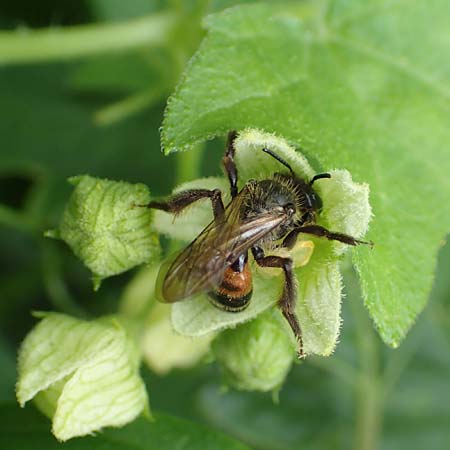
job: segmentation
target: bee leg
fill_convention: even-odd
[[[285,277],[284,285],[282,294],[278,302],[278,306],[291,328],[299,344],[298,351],[298,358],[304,358],[303,348],[302,331],[295,312],[295,308],[297,295],[295,280],[293,272],[293,264],[292,259],[278,256],[265,256],[263,251],[260,247],[254,246],[252,250],[253,255],[258,265],[262,267],[271,267],[283,269]]]
[[[199,200],[207,198],[211,198],[213,212],[215,220],[223,219],[225,210],[220,190],[218,189],[211,190],[203,189],[193,189],[181,192],[174,195],[165,201],[152,201],[145,206],[149,208],[162,210],[176,215],[182,212],[187,207]]]
[[[307,226],[302,226],[294,230],[297,234],[302,233],[311,234],[320,237],[324,237],[330,240],[334,240],[350,245],[355,246],[360,244],[364,244],[372,246],[374,245],[372,241],[365,241],[359,240],[351,236],[342,233],[332,232],[323,227],[319,225],[305,225]]]
[[[224,167],[230,183],[230,190],[232,198],[236,197],[238,190],[237,185],[238,177],[238,173],[234,158],[235,153],[234,142],[237,136],[237,131],[229,131],[228,135],[225,154],[222,161]]]
[[[299,228],[297,228],[288,233],[287,235],[284,239],[281,246],[290,250],[294,247],[297,241],[298,235],[300,233]]]

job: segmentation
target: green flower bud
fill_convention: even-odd
[[[208,353],[213,334],[194,339],[179,334],[174,331],[170,319],[170,305],[156,302],[154,293],[156,280],[159,269],[157,265],[141,268],[128,284],[121,298],[120,307],[121,317],[125,317],[139,327],[138,336],[144,361],[155,373],[162,375],[176,368],[186,368],[195,365]]]
[[[266,391],[275,390],[281,386],[295,357],[295,344],[287,333],[278,313],[267,312],[247,323],[240,325],[234,329],[230,329],[223,332],[213,341],[213,351],[224,372],[226,382],[238,389],[253,391]]]
[[[52,420],[52,432],[59,440],[64,441],[73,437],[89,434],[106,426],[121,426],[131,421],[143,412],[149,413],[148,401],[145,386],[138,373],[139,353],[124,329],[118,321],[112,317],[108,317],[89,322],[76,319],[57,313],[39,313],[42,320],[26,337],[19,351],[18,364],[18,380],[16,391],[18,400],[21,405],[34,398],[37,406]]]
[[[186,368],[191,367],[200,361],[208,353],[213,334],[195,338],[187,337],[176,333],[173,329],[170,318],[170,305],[160,303],[156,303],[152,310],[145,328],[142,345],[143,355],[145,361],[152,370],[158,374],[162,375],[175,368]]]
[[[59,238],[65,241],[74,252],[93,273],[94,284],[96,289],[104,278],[124,272],[135,266],[149,261],[159,255],[159,243],[157,237],[151,230],[152,211],[135,205],[144,205],[149,202],[150,196],[147,186],[140,184],[134,184],[99,179],[88,176],[78,176],[68,179],[75,188],[65,210],[62,221],[58,230],[47,232],[47,236]]]

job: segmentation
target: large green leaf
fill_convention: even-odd
[[[154,423],[142,418],[121,429],[109,429],[99,434],[95,437],[79,438],[71,440],[63,444],[59,443],[50,433],[50,423],[34,409],[30,408],[21,411],[18,406],[2,405],[0,409],[0,447],[11,450],[30,448],[37,450],[51,450],[55,449],[80,450],[94,448],[108,450],[171,450],[175,449],[184,450],[191,449],[214,450],[245,450],[249,448],[222,434],[193,423],[166,415],[157,415]]]
[[[327,2],[304,2],[286,6],[261,4],[238,7],[210,17],[206,22],[209,32],[187,70],[167,109],[162,138],[166,153],[188,149],[195,143],[233,129],[256,127],[275,132],[302,147],[309,158],[317,161],[316,170],[328,170],[337,167],[349,170],[355,181],[369,183],[374,217],[367,237],[375,242],[374,252],[354,251],[354,261],[359,273],[365,302],[385,342],[396,347],[424,307],[431,288],[439,246],[449,228],[450,216],[447,205],[450,194],[449,109],[449,59],[444,57],[449,51],[448,1],[444,0],[397,2],[372,0],[364,2],[338,0]]]

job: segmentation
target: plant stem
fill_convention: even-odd
[[[200,177],[201,168],[201,164],[205,147],[205,142],[197,145],[188,151],[182,152],[177,154],[176,177],[176,185],[178,185],[185,182],[194,180]]]
[[[13,64],[23,64],[47,61],[56,61],[87,56],[104,52],[117,51],[146,46],[158,46],[166,43],[175,24],[175,15],[166,13],[159,13],[121,23],[84,25],[61,28],[52,27],[40,30],[19,29],[15,31],[6,31],[0,32],[0,65]]]
[[[94,121],[97,125],[104,126],[110,126],[133,115],[138,113],[154,104],[168,95],[160,86],[152,86],[152,87],[143,91],[127,97],[124,99],[109,105],[97,111],[94,115]]]
[[[56,310],[81,318],[86,318],[86,313],[76,302],[72,297],[64,282],[61,270],[61,263],[57,250],[52,242],[47,241],[41,244],[42,264],[42,274],[45,288],[50,301]]]
[[[367,317],[367,313],[359,302],[359,298],[355,298],[351,303],[357,322],[358,345],[361,376],[357,378],[356,391],[357,404],[356,409],[356,422],[354,446],[355,450],[374,450],[378,448],[378,442],[381,430],[382,412],[382,402],[383,396],[380,388],[378,344],[376,338],[372,325]]]

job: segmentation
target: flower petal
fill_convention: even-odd
[[[282,164],[272,157],[261,150],[264,148],[268,148],[289,163],[292,168],[297,175],[307,180],[311,179],[316,173],[309,164],[305,157],[292,146],[284,139],[270,133],[255,129],[245,129],[239,133],[235,141],[236,154],[235,159],[239,174],[240,184],[245,184],[246,181],[251,178],[261,179],[266,178],[272,178],[274,173],[286,170]]]
[[[342,287],[339,261],[335,259],[326,260],[319,257],[311,260],[307,265],[296,270],[298,282],[298,300],[296,310],[302,331],[304,350],[305,354],[315,354],[327,356],[332,353],[337,343],[341,322],[340,314],[341,310]]]
[[[57,408],[53,417],[53,433],[59,439],[64,441],[73,437],[86,435],[98,430],[105,426],[121,426],[135,419],[148,405],[147,395],[144,383],[130,362],[126,338],[123,334],[121,341],[101,354],[93,361],[77,369],[64,386],[57,403]]]
[[[18,359],[18,382],[16,388],[18,401],[22,406],[39,392],[46,389],[51,385],[72,373],[83,364],[91,360],[111,346],[116,341],[116,329],[110,325],[99,321],[91,322],[81,321],[62,314],[54,313],[38,313],[37,316],[44,318],[27,336],[21,346]]]
[[[43,319],[26,338],[19,353],[19,380],[17,386],[17,396],[21,405],[36,395],[36,404],[44,413],[52,418],[54,435],[61,441],[91,433],[105,426],[118,426],[129,422],[143,411],[148,411],[148,402],[145,387],[138,373],[138,365],[137,350],[125,330],[115,318],[109,317],[87,322],[56,313],[42,315]]]
[[[369,199],[369,186],[364,183],[357,183],[352,180],[350,173],[346,170],[330,170],[331,178],[320,183],[319,192],[323,201],[323,210],[321,214],[321,219],[325,221],[331,230],[347,234],[359,239],[363,237],[367,231],[372,215]],[[342,254],[348,249],[348,245],[337,242],[333,242],[334,251],[338,255]]]

